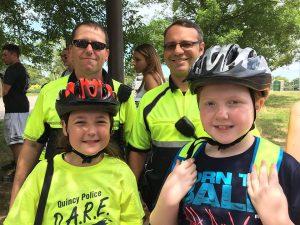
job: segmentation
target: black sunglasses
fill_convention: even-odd
[[[165,43],[164,45],[164,49],[167,50],[172,51],[170,50],[175,50],[177,45],[179,44],[179,45],[183,50],[187,50],[190,49],[196,44],[202,42],[199,40],[197,41],[185,41],[179,42],[175,43],[177,42],[173,42]]]
[[[94,50],[102,50],[106,48],[106,44],[105,44],[101,42],[96,42],[98,41],[89,42],[88,40],[82,39],[78,39],[80,40],[73,40],[72,43],[74,46],[84,49],[85,47],[86,49],[89,44],[90,44]]]

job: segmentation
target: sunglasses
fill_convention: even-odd
[[[74,40],[73,39],[72,44],[75,46],[79,48],[85,49],[90,44],[92,46],[93,50],[102,50],[106,48],[106,44],[105,44],[101,42],[96,42],[98,41],[89,42],[88,40],[82,39],[78,39],[80,40]]]
[[[171,42],[164,44],[164,49],[168,51],[172,51],[176,49],[177,45],[179,45],[183,50],[187,50],[190,49],[196,44],[202,42],[199,40],[197,41],[184,41],[176,43],[177,42]]]

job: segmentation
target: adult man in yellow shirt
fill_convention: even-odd
[[[16,173],[13,185],[11,196],[10,207],[12,205],[19,190],[26,178],[36,164],[45,143],[47,143],[46,158],[54,156],[57,152],[53,152],[53,149],[64,149],[66,144],[60,143],[58,139],[62,136],[60,120],[55,109],[55,102],[60,90],[66,88],[68,81],[75,81],[79,78],[83,77],[89,79],[96,78],[112,86],[114,91],[118,93],[119,101],[122,102],[118,113],[114,118],[114,122],[113,129],[116,136],[115,140],[121,149],[121,143],[124,135],[124,142],[128,141],[131,130],[136,113],[136,109],[134,100],[130,90],[126,89],[125,85],[111,79],[111,78],[103,68],[103,64],[108,60],[109,52],[109,45],[107,33],[102,26],[95,22],[91,21],[87,21],[79,24],[74,28],[72,35],[72,44],[70,48],[72,60],[74,66],[74,70],[72,74],[58,79],[49,83],[43,87],[39,95],[34,108],[28,119],[25,129],[24,134],[25,141],[18,160]]]
[[[165,30],[164,37],[164,58],[166,63],[170,70],[169,81],[147,92],[143,97],[139,105],[136,122],[133,127],[132,134],[129,141],[129,165],[136,176],[138,181],[144,169],[144,166],[148,152],[152,151],[150,159],[147,163],[146,169],[141,181],[140,188],[143,199],[151,211],[153,208],[168,169],[171,162],[174,158],[177,151],[187,142],[194,138],[185,136],[175,128],[175,124],[183,117],[187,118],[197,127],[196,136],[202,136],[206,135],[202,127],[197,103],[196,96],[191,94],[187,83],[183,82],[187,76],[190,68],[199,57],[203,54],[204,50],[203,34],[199,26],[190,20],[185,19],[181,19],[174,22]]]

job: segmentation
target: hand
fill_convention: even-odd
[[[248,174],[247,179],[247,188],[251,201],[257,212],[263,224],[266,225],[292,224],[289,218],[288,209],[288,205],[286,197],[279,183],[277,170],[275,165],[273,163],[268,177],[268,169],[265,161],[263,159],[260,170],[260,174],[258,176],[256,165],[253,165],[251,174]]]
[[[162,189],[161,194],[164,199],[165,203],[169,205],[175,205],[179,204],[182,199],[187,193],[192,186],[196,181],[197,177],[196,165],[194,164],[194,160],[195,159],[191,158],[181,162],[177,159],[176,164],[174,170],[170,173],[165,182]]]

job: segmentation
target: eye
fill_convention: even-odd
[[[86,123],[85,122],[84,120],[76,120],[74,123],[78,125],[82,125]]]
[[[236,105],[240,103],[240,101],[236,100],[232,100],[227,103],[230,105]]]
[[[205,102],[205,105],[211,107],[215,106],[215,103],[211,101],[207,101],[209,102]]]
[[[193,46],[193,42],[184,41],[180,43],[180,46],[183,48],[191,48]]]
[[[166,43],[164,46],[165,49],[167,50],[171,50],[175,49],[177,44],[175,43],[169,42],[171,43]]]

